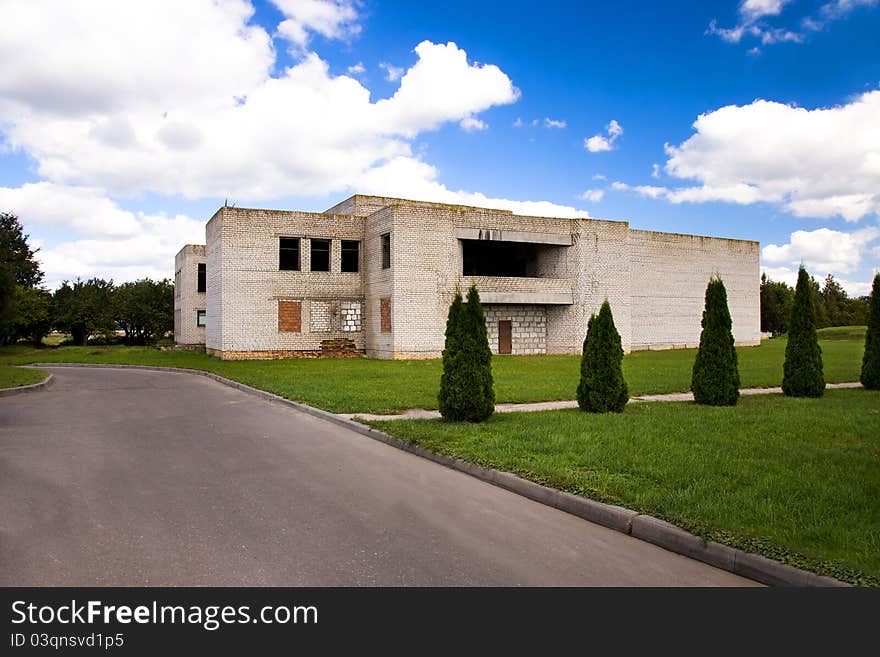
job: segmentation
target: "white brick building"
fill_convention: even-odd
[[[185,246],[176,257],[175,338],[181,344],[204,342],[209,353],[228,359],[293,357],[356,350],[378,358],[438,357],[443,348],[446,316],[454,291],[476,284],[486,311],[490,343],[495,353],[580,353],[588,318],[608,297],[625,350],[688,347],[698,345],[705,287],[711,275],[719,274],[725,281],[737,344],[759,344],[759,246],[756,242],[634,230],[625,222],[519,216],[507,211],[356,195],[322,213],[221,207],[206,225],[206,246]],[[197,292],[199,266],[205,265],[205,295]]]

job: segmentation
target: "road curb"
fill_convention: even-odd
[[[488,468],[433,452],[422,447],[408,443],[353,420],[237,382],[207,371],[172,367],[137,365],[69,363],[33,363],[32,367],[73,367],[135,369],[199,375],[272,402],[280,403],[305,413],[352,430],[362,435],[469,475],[540,503],[716,567],[773,587],[852,587],[849,583],[784,564],[769,558],[703,539],[670,523],[623,507],[602,503],[538,484],[511,473]],[[26,387],[46,386],[52,378],[51,373],[44,383]]]
[[[49,386],[54,382],[54,376],[49,372],[43,381],[33,384],[8,388],[0,388],[0,397],[7,397],[34,392],[36,392]]]

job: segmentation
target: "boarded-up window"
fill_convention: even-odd
[[[301,332],[301,302],[297,301],[278,301],[278,332]]]
[[[380,299],[380,316],[381,332],[391,332],[391,297],[385,297]]]
[[[310,332],[325,332],[331,330],[332,308],[332,303],[328,301],[310,301]]]

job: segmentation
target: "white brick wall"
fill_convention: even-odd
[[[485,305],[486,320],[489,344],[493,354],[497,354],[499,349],[499,336],[498,321],[511,320],[511,354],[541,354],[546,352],[546,306],[530,305]]]
[[[698,342],[704,289],[710,275],[721,274],[727,287],[737,343],[750,344],[759,342],[758,243],[631,230],[626,222],[560,219],[520,216],[504,211],[355,195],[330,209],[334,214],[221,208],[207,225],[208,309],[207,347],[220,352],[281,352],[319,349],[321,340],[349,338],[369,356],[383,358],[437,357],[442,351],[447,310],[457,286],[464,292],[473,281],[483,293],[494,292],[499,303],[486,305],[493,350],[497,350],[497,320],[509,318],[513,323],[513,352],[580,353],[589,316],[608,298],[625,349],[690,346]],[[462,245],[455,231],[469,228],[543,233],[563,236],[572,246],[541,246],[533,277],[474,277],[462,275]],[[278,300],[302,301],[302,333],[279,333],[276,329]],[[301,271],[278,271],[278,241],[281,236],[301,238]],[[331,238],[331,272],[310,272],[309,238]],[[361,240],[360,273],[340,272],[340,243],[341,239]],[[380,299],[391,298],[392,332],[381,331]],[[391,269],[381,269],[381,234],[391,233]],[[509,303],[509,292],[533,301]]]
[[[175,255],[175,290],[174,336],[176,344],[187,345],[205,344],[206,338],[206,327],[197,325],[197,310],[205,311],[207,307],[206,294],[197,292],[198,274],[198,264],[206,262],[205,246],[199,245],[186,245]]]

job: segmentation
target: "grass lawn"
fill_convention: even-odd
[[[147,347],[86,347],[66,346],[35,349],[24,344],[0,348],[0,365],[39,362],[82,362],[157,365],[206,370],[280,395],[334,412],[392,413],[412,408],[436,409],[441,367],[440,360],[388,361],[365,359],[299,359],[268,361],[220,361],[200,351],[163,351]],[[497,402],[521,403],[574,399],[579,376],[579,356],[502,356],[493,358]],[[636,351],[624,357],[624,371],[631,395],[685,391],[689,389],[695,350]],[[742,387],[768,387],[781,385],[785,339],[765,340],[761,346],[738,348]],[[858,338],[822,340],[826,382],[858,381],[864,344],[863,328]]]
[[[829,390],[822,399],[793,399],[778,395],[744,397],[735,408],[703,407],[688,403],[653,403],[630,405],[623,414],[591,415],[576,410],[499,414],[482,424],[448,423],[437,420],[405,420],[369,423],[391,435],[453,457],[518,474],[534,481],[601,501],[617,504],[665,519],[707,538],[856,583],[880,586],[880,392],[857,390]]]
[[[42,371],[30,369],[19,368],[6,365],[0,364],[0,388],[9,388],[38,383],[46,379],[47,373]]]

